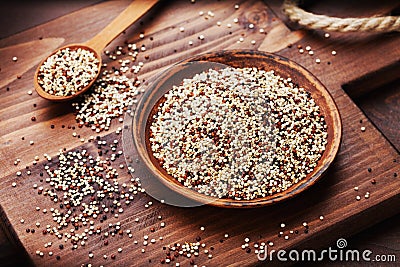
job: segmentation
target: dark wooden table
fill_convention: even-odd
[[[143,31],[153,37],[154,52],[150,52],[149,67],[144,69],[142,77],[149,77],[161,69],[187,56],[214,49],[233,48],[271,49],[276,53],[292,58],[312,71],[326,85],[338,102],[344,123],[344,144],[333,168],[322,185],[330,186],[345,198],[336,203],[345,205],[355,203],[352,185],[365,184],[374,177],[383,188],[375,191],[381,200],[374,200],[373,190],[370,204],[365,202],[351,209],[354,213],[341,216],[339,211],[327,212],[327,220],[337,221],[327,223],[326,229],[318,225],[310,229],[310,235],[300,237],[286,246],[284,242],[276,241],[280,248],[303,248],[310,244],[317,247],[332,245],[337,238],[345,237],[352,249],[370,249],[376,254],[396,255],[398,263],[400,259],[400,226],[398,186],[392,190],[393,194],[388,197],[391,186],[399,185],[399,178],[393,177],[394,173],[399,173],[400,127],[400,52],[398,44],[400,40],[398,33],[375,35],[352,34],[346,35],[333,35],[326,41],[319,32],[298,32],[296,26],[287,22],[280,10],[281,1],[251,1],[240,3],[240,27],[236,27],[232,21],[234,12],[233,5],[237,2],[207,3],[200,1],[195,4],[179,2],[171,5],[186,11],[179,18],[175,15],[177,10],[164,4],[144,18],[144,23],[136,24],[112,44],[124,44],[125,38],[140,43],[137,32]],[[48,151],[49,146],[54,146],[54,153],[62,144],[71,149],[81,144],[71,138],[51,136],[38,132],[48,130],[51,123],[55,124],[60,134],[65,132],[59,127],[62,123],[73,125],[74,119],[70,109],[44,101],[35,94],[28,96],[25,91],[33,90],[31,82],[34,68],[42,56],[64,43],[84,41],[100,29],[126,6],[127,2],[105,2],[97,4],[93,1],[73,5],[66,9],[66,5],[50,5],[45,1],[39,9],[17,2],[1,11],[12,27],[4,23],[0,45],[0,73],[1,83],[0,94],[5,100],[0,107],[1,141],[1,178],[0,182],[2,219],[2,230],[0,234],[0,266],[50,265],[80,263],[94,244],[79,253],[76,262],[68,252],[60,263],[51,258],[38,258],[33,247],[42,246],[44,239],[38,235],[38,241],[23,234],[18,218],[29,205],[12,191],[10,184],[14,181],[16,168],[12,164],[16,157],[22,157],[24,162],[30,162],[35,152],[20,141],[20,136],[36,134],[49,141],[49,145],[38,142],[37,150]],[[248,224],[238,221],[239,229],[233,221],[243,217],[234,211],[221,212],[227,219],[226,226],[212,223],[220,211],[210,208],[197,208],[192,211],[170,209],[158,205],[143,215],[148,219],[136,229],[140,235],[156,222],[150,217],[161,213],[172,227],[177,227],[182,232],[173,234],[165,244],[191,239],[191,232],[197,232],[200,223],[206,224],[211,231],[204,236],[209,244],[216,244],[215,259],[203,262],[208,266],[219,266],[227,262],[239,262],[244,258],[241,264],[254,265],[257,259],[246,259],[247,254],[240,249],[243,237],[249,235],[255,241],[259,235],[265,238],[273,235],[278,231],[274,225],[286,216],[279,217],[276,209],[263,208],[261,212],[274,214],[277,218],[266,224],[256,220],[257,212],[242,211],[254,221]],[[340,16],[366,16],[391,12],[398,15],[398,1],[323,1],[306,7],[314,12]],[[204,18],[199,19],[199,10],[215,12],[225,24],[230,21],[233,25],[230,38],[228,32],[216,29],[206,29]],[[193,40],[201,30],[210,38],[192,48],[186,46],[187,40],[179,41],[178,30],[181,24],[192,31]],[[125,251],[116,265],[143,265],[151,260],[158,265],[160,250],[140,256],[141,260],[133,261]],[[302,205],[289,202],[289,210],[293,211],[293,215],[287,217],[289,223],[298,223],[302,220],[330,208],[330,204],[321,204],[325,209],[313,211],[296,212]],[[312,58],[298,55],[297,44],[314,46],[324,64],[316,65]],[[275,38],[267,38],[248,31],[246,26],[251,22],[277,34]],[[224,252],[218,244],[225,230],[232,233],[231,245],[232,253]],[[283,40],[273,49],[277,39],[295,33],[291,48]],[[311,196],[298,199],[305,204],[318,206]],[[14,67],[10,59],[13,54],[20,55],[21,64]],[[338,89],[333,77],[325,72],[335,73],[342,82]],[[35,19],[27,20],[28,15],[22,16],[11,15],[13,10],[31,15]],[[141,209],[149,197],[143,197],[134,208]],[[376,151],[389,158],[367,157]],[[336,58],[329,57],[329,52],[334,48],[339,52]],[[247,37],[244,45],[235,43],[240,36]],[[98,255],[96,264],[114,264],[109,260],[102,262]],[[366,126],[368,135],[361,135],[359,127]],[[27,190],[32,183],[28,181],[18,189]],[[84,128],[80,133],[87,136],[94,133]],[[29,119],[34,114],[40,119],[33,124]],[[204,218],[197,223],[196,216],[211,216],[210,220]],[[324,192],[320,186],[308,193]],[[252,37],[258,42],[254,47],[249,44]],[[365,150],[360,156],[351,149]],[[77,24],[87,22],[88,27],[80,28]],[[30,49],[29,43],[37,45],[37,50]],[[366,170],[369,166],[374,166],[371,175]],[[39,37],[46,40],[43,45],[38,43]],[[121,241],[118,245],[122,246],[129,241]],[[22,79],[16,79],[14,75],[22,75]],[[112,124],[114,129],[120,124]],[[174,228],[166,228],[173,233]],[[266,4],[270,11],[265,12]],[[31,207],[26,213],[33,212]],[[80,15],[88,16],[84,20]],[[386,265],[395,266],[394,262]],[[227,256],[232,255],[234,261]]]

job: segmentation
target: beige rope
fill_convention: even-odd
[[[285,0],[283,4],[283,12],[287,15],[289,19],[307,28],[314,29],[318,29],[327,31],[348,32],[381,32],[400,31],[400,16],[395,16],[369,17],[365,18],[345,18],[331,17],[323,15],[319,15],[308,12],[298,7],[297,1],[291,0]]]

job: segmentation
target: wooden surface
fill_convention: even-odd
[[[67,249],[59,252],[57,240],[41,233],[28,234],[24,231],[38,221],[45,226],[51,218],[33,210],[36,205],[51,207],[52,203],[32,190],[33,183],[39,183],[40,164],[29,167],[33,174],[16,177],[15,173],[31,163],[34,157],[46,153],[53,155],[61,148],[70,149],[82,145],[79,140],[71,135],[73,131],[60,125],[76,126],[71,106],[63,104],[53,104],[39,98],[36,94],[28,95],[27,90],[33,90],[32,78],[36,64],[47,54],[61,45],[74,42],[83,42],[93,36],[127,6],[130,2],[111,1],[83,9],[0,41],[0,93],[3,100],[0,104],[0,174],[0,195],[1,215],[7,235],[27,253],[32,262],[39,266],[77,266],[90,262],[96,265],[132,265],[141,266],[159,262],[166,255],[162,247],[169,244],[191,242],[200,235],[208,247],[214,246],[213,259],[207,259],[204,254],[195,259],[197,265],[218,266],[230,264],[240,266],[258,264],[254,250],[249,254],[240,248],[245,237],[250,237],[251,242],[271,240],[275,243],[274,249],[333,247],[338,238],[350,236],[399,212],[400,181],[393,173],[400,173],[398,146],[396,151],[396,125],[380,121],[388,109],[374,107],[362,98],[356,99],[360,106],[369,107],[371,119],[375,118],[377,129],[347,94],[358,95],[364,90],[359,85],[369,77],[379,80],[381,85],[391,81],[390,88],[397,91],[386,97],[381,94],[370,96],[391,103],[399,89],[391,76],[375,76],[382,68],[396,73],[400,56],[399,34],[367,35],[334,35],[326,40],[321,33],[299,31],[291,24],[292,31],[282,22],[278,2],[268,2],[269,7],[258,1],[243,1],[238,11],[233,10],[234,2],[198,2],[180,1],[160,5],[139,23],[134,25],[122,36],[114,41],[110,46],[123,45],[125,40],[146,45],[147,51],[140,54],[139,60],[145,63],[139,79],[147,79],[171,64],[199,52],[236,48],[269,50],[290,58],[307,68],[325,84],[337,103],[343,121],[343,140],[337,159],[325,178],[301,196],[276,206],[252,210],[222,210],[214,207],[180,208],[172,207],[156,202],[148,210],[144,206],[151,198],[143,194],[135,200],[119,219],[125,229],[133,229],[134,239],[140,240],[152,227],[156,227],[155,237],[162,235],[165,239],[147,247],[145,253],[141,254],[142,245],[135,245],[125,236],[111,241],[109,246],[103,246],[98,236],[88,240],[86,246],[74,251]],[[54,256],[37,257],[35,250],[48,251],[42,245],[50,241],[54,242]],[[282,221],[286,223],[285,231],[300,230],[299,235],[290,235],[289,241],[277,236]],[[383,12],[394,9],[398,4],[394,1],[382,1],[378,11]],[[314,56],[298,53],[297,45],[310,45],[315,52]],[[327,3],[325,7],[320,4],[309,8],[337,15]],[[75,130],[84,138],[95,134],[86,127]],[[200,10],[214,12],[216,17],[207,19],[197,14]],[[354,197],[371,191],[371,197],[357,202]],[[101,134],[103,139],[112,140],[117,137],[110,131]],[[116,253],[117,258],[104,260],[102,254]],[[157,215],[161,215],[167,226],[160,229]],[[307,221],[310,226],[307,234],[303,232],[302,221]],[[131,178],[122,172],[119,178],[121,183]],[[358,12],[371,15],[367,4]],[[219,19],[223,26],[231,22],[232,28],[215,26]],[[392,111],[398,111],[398,100],[393,100]],[[83,144],[89,151],[95,151],[93,144]],[[256,24],[256,30],[247,29],[250,22]],[[22,161],[17,167],[12,164],[17,157]],[[259,34],[258,27],[264,28],[268,34]],[[92,260],[88,258],[89,250],[96,254]],[[145,37],[142,41],[137,34],[145,31]],[[176,16],[176,10],[184,10],[181,17]],[[321,58],[321,64],[315,64],[315,57]],[[115,252],[119,246],[123,248],[122,254]],[[114,131],[121,124],[116,122],[112,127]],[[204,41],[197,39],[199,34],[204,34]],[[239,25],[232,22],[235,17],[239,18]],[[374,185],[369,182],[373,177],[378,182]],[[354,186],[360,186],[360,192],[354,192]],[[119,157],[115,166],[125,161]],[[18,56],[17,63],[10,60],[14,56]],[[185,32],[178,31],[180,26],[185,26]],[[236,43],[242,35],[245,42]],[[321,214],[326,218],[322,222],[318,219]],[[391,144],[381,132],[391,128],[385,133]],[[31,147],[28,140],[34,140],[35,144]],[[35,122],[30,121],[32,116],[38,117]],[[338,51],[336,56],[331,55],[332,50]],[[365,132],[360,131],[361,126],[367,127]],[[61,260],[57,261],[55,255],[61,255]],[[188,45],[188,40],[193,40],[193,46]],[[206,231],[200,231],[200,226],[205,226]],[[139,223],[133,222],[136,217],[140,218]],[[255,45],[250,44],[251,40],[257,40]],[[224,238],[224,233],[229,233],[229,238]],[[396,120],[389,114],[389,121]],[[189,261],[178,258],[185,264]],[[16,188],[10,185],[16,181]],[[54,123],[55,129],[49,128]]]

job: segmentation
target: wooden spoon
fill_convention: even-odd
[[[104,48],[122,32],[144,14],[159,1],[157,0],[135,0],[128,7],[100,32],[91,39],[84,43],[76,44],[70,44],[57,49],[53,52],[39,64],[36,70],[34,78],[34,85],[35,89],[40,96],[48,100],[55,101],[63,101],[72,99],[86,92],[93,84],[100,73],[102,62],[101,53]],[[62,96],[57,96],[46,92],[38,82],[38,77],[40,68],[47,59],[59,51],[66,48],[73,50],[80,48],[90,51],[94,54],[98,61],[98,67],[96,76],[84,87],[72,95]]]

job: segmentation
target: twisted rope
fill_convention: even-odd
[[[400,31],[400,16],[395,16],[370,17],[364,18],[345,18],[331,17],[323,15],[319,15],[308,12],[298,7],[296,0],[285,0],[283,4],[283,11],[290,20],[299,24],[307,28],[329,31],[346,32],[381,32]]]

